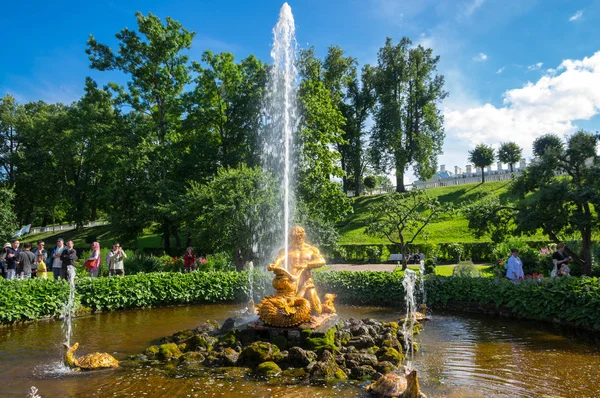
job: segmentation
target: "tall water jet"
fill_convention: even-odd
[[[280,247],[282,242],[286,252],[285,267],[288,271],[287,249],[289,245],[288,236],[294,210],[294,199],[292,183],[294,174],[293,134],[296,123],[296,97],[298,72],[295,65],[296,59],[296,45],[294,20],[290,6],[285,2],[280,10],[278,22],[273,29],[273,44],[271,52],[273,63],[270,69],[268,87],[266,94],[265,109],[265,130],[263,134],[263,164],[266,169],[278,176],[282,186],[282,216],[283,220],[282,231],[278,231],[283,241],[276,245]]]
[[[69,295],[65,304],[63,307],[62,315],[63,319],[63,331],[65,335],[65,343],[69,346],[71,346],[72,324],[72,315],[74,311],[75,307],[75,272],[73,268],[73,270],[69,269],[67,273],[67,280],[69,284]]]
[[[416,317],[416,303],[415,296],[416,274],[414,271],[407,268],[404,273],[403,282],[402,282],[405,294],[405,301],[406,313],[402,327],[402,332],[404,339],[406,357],[409,362],[412,358],[414,352],[413,347],[413,338],[414,326],[417,320]]]

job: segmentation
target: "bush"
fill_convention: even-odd
[[[435,264],[433,259],[431,258],[427,258],[425,261],[425,274],[427,275],[431,274],[435,274]]]
[[[379,263],[381,260],[381,248],[377,246],[367,246],[366,248],[366,252],[367,258],[370,263]]]
[[[206,256],[206,264],[200,267],[200,270],[225,271],[236,271],[232,256],[229,252],[222,252],[221,253],[217,253]]]
[[[18,321],[31,320],[42,318],[48,316],[54,316],[60,312],[69,293],[69,289],[68,284],[62,281],[48,280],[37,278],[32,279],[20,280],[10,280],[0,279],[0,323],[10,323]]]
[[[426,286],[427,292],[428,304],[435,308],[449,307],[455,309],[464,310],[470,307],[473,311],[484,312],[494,312],[507,311],[514,316],[530,319],[571,324],[577,326],[600,330],[600,301],[600,281],[596,278],[581,277],[547,278],[540,280],[526,280],[516,283],[500,278],[496,279],[488,278],[464,278],[428,277]]]
[[[455,260],[456,264],[459,264],[461,259],[464,255],[464,248],[462,244],[456,242],[454,243],[448,244],[447,249],[448,254]]]
[[[473,263],[469,262],[463,262],[455,267],[453,271],[453,277],[479,277],[479,272]]]
[[[534,249],[522,239],[514,238],[504,242],[500,243],[496,245],[492,253],[494,258],[494,271],[495,275],[501,277],[505,276],[506,272],[505,263],[511,255],[511,249],[515,248],[519,250],[519,257],[523,264],[523,270],[525,275],[530,275],[534,273],[542,273],[544,266],[540,264],[540,251]]]

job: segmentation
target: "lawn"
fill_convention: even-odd
[[[435,267],[436,275],[441,276],[452,276],[455,265],[443,265]],[[481,277],[492,277],[493,273],[490,265],[483,264],[475,265],[475,267],[479,270]],[[419,272],[419,265],[409,265],[408,268],[414,270],[415,272]],[[405,271],[399,270],[394,272],[397,272],[403,275]]]
[[[496,182],[487,182],[483,184],[467,184],[458,186],[435,188],[426,190],[427,194],[438,199],[442,203],[450,203],[456,208],[469,202],[490,196],[498,196],[503,203],[509,202],[511,198],[508,188],[509,181],[500,181]],[[339,244],[377,244],[390,243],[384,238],[370,237],[364,234],[370,206],[379,201],[384,195],[362,196],[352,200],[354,212],[338,225],[338,231],[340,235]],[[434,243],[488,241],[484,238],[478,240],[473,236],[468,228],[468,220],[460,214],[454,214],[446,219],[429,225],[426,229],[426,234],[428,241]],[[527,238],[533,240],[548,240],[545,236],[540,234]],[[424,236],[418,239],[416,243],[422,243]]]

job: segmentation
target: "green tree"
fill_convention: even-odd
[[[193,91],[186,95],[186,105],[187,115],[184,127],[193,131],[194,140],[201,141],[202,145],[192,152],[197,156],[199,155],[214,159],[213,166],[235,167],[241,163],[252,165],[258,161],[257,137],[261,126],[261,104],[266,82],[266,66],[252,55],[236,64],[233,55],[229,53],[214,54],[207,50],[202,57],[202,63],[192,62],[192,70],[197,74],[193,81],[195,85]]]
[[[301,51],[298,64],[301,81],[298,95],[301,117],[298,142],[300,150],[298,165],[297,187],[298,197],[305,207],[305,213],[313,222],[328,223],[334,223],[340,221],[351,209],[349,200],[338,184],[332,181],[330,177],[342,177],[344,173],[339,164],[339,153],[332,151],[331,147],[343,142],[343,133],[344,117],[332,97],[324,82],[324,70],[322,61],[315,57],[313,49]]]
[[[510,170],[512,174],[514,171],[514,164],[518,162],[521,158],[522,154],[522,150],[516,143],[512,142],[502,142],[498,151],[498,160],[503,163],[509,164]]]
[[[582,246],[581,254],[567,247],[568,252],[586,275],[591,275],[592,255],[591,241],[593,232],[599,230],[600,220],[596,209],[600,208],[600,158],[597,153],[598,135],[580,131],[567,139],[566,145],[552,138],[545,141],[551,145],[534,146],[534,150],[540,155],[537,162],[531,164],[511,186],[510,191],[516,198],[515,203],[501,203],[497,199],[480,202],[465,212],[469,219],[469,226],[477,237],[489,232],[497,242],[509,236],[534,233],[541,229],[554,243],[559,243],[574,235],[579,236]]]
[[[143,126],[149,130],[137,130],[145,135],[136,149],[138,154],[136,158],[146,165],[148,177],[153,183],[145,186],[142,198],[144,205],[134,207],[144,212],[145,224],[158,223],[162,232],[165,249],[169,249],[171,233],[179,242],[178,227],[178,218],[173,216],[172,205],[185,191],[180,177],[173,172],[180,169],[174,166],[181,162],[182,154],[181,148],[178,144],[181,140],[181,124],[183,112],[183,93],[185,86],[191,82],[188,58],[186,51],[190,49],[194,33],[188,31],[178,22],[167,17],[165,24],[157,17],[151,14],[146,15],[136,13],[139,34],[126,28],[116,34],[120,48],[116,54],[109,46],[100,43],[91,35],[89,39],[87,51],[91,62],[91,67],[100,71],[117,70],[126,74],[129,78],[127,88],[110,84],[117,94],[116,101],[131,108],[133,112],[146,116]],[[142,223],[135,223],[130,226],[139,230],[130,232],[141,232]]]
[[[482,183],[486,182],[485,181],[485,172],[484,168],[491,165],[493,163],[495,156],[493,147],[483,144],[478,144],[474,149],[469,151],[468,161],[474,164],[476,168],[481,168],[482,174]]]
[[[403,269],[406,269],[408,258],[408,247],[420,236],[424,233],[426,227],[439,219],[450,209],[446,206],[442,206],[436,198],[429,197],[423,190],[414,190],[403,193],[395,193],[383,196],[381,200],[370,207],[365,232],[369,236],[383,237],[400,247],[403,260]]]
[[[536,157],[541,157],[545,154],[547,150],[552,150],[559,151],[563,148],[563,144],[561,139],[557,135],[551,134],[547,134],[542,136],[535,139],[533,145],[533,152]]]
[[[364,185],[368,190],[372,192],[376,187],[377,185],[377,180],[375,176],[374,176],[371,175],[364,178]]]
[[[251,168],[242,165],[237,168],[220,168],[214,179],[203,185],[192,182],[187,191],[186,212],[196,245],[205,251],[212,252],[227,251],[232,252],[237,270],[242,270],[248,261],[257,261],[265,265],[269,259],[264,258],[268,253],[261,254],[260,250],[270,246],[272,226],[279,222],[276,203],[279,197],[278,186],[275,178],[257,167]]]
[[[15,158],[19,148],[17,126],[19,115],[19,106],[12,95],[8,94],[0,99],[0,170],[1,180],[5,181],[8,187],[14,187],[15,181]]]
[[[438,105],[448,95],[443,89],[445,77],[436,74],[439,56],[434,56],[432,50],[419,46],[411,48],[412,42],[407,38],[403,38],[396,46],[392,45],[392,40],[388,38],[378,54],[378,65],[375,71],[375,87],[377,102],[374,115],[375,123],[372,136],[372,145],[375,165],[385,171],[395,168],[397,192],[405,192],[404,175],[409,166],[413,166],[416,175],[423,180],[430,178],[437,168],[437,157],[441,152],[445,135],[443,127],[443,116]]]
[[[18,225],[15,214],[12,208],[12,202],[14,198],[13,192],[9,190],[4,188],[0,188],[0,241],[5,242],[9,241],[18,228]]]

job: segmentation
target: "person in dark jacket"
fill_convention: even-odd
[[[18,256],[16,272],[18,278],[21,279],[31,278],[32,272],[32,267],[35,261],[35,255],[31,251],[31,243],[28,242],[23,245],[24,250]]]
[[[75,272],[75,263],[77,256],[75,249],[73,247],[74,244],[72,240],[69,240],[66,244],[66,248],[61,252],[60,259],[62,263],[61,274],[61,278],[66,279],[71,272],[74,278]]]
[[[14,240],[11,247],[7,249],[7,253],[5,262],[7,271],[7,279],[15,279],[16,275],[17,262],[21,252],[21,249],[19,248],[20,244],[19,240]]]

